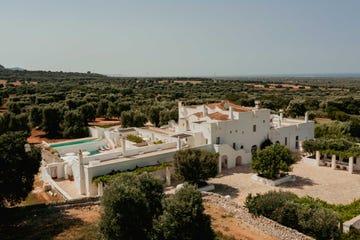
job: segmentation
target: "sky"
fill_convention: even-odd
[[[89,71],[106,74],[121,74],[127,76],[229,76],[275,74],[338,73],[360,73],[360,1],[356,0],[337,1],[329,0],[233,0],[131,0],[127,1],[97,0],[0,0],[0,64],[6,67],[22,67],[29,70],[44,70],[85,72]]]

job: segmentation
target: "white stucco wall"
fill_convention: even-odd
[[[300,146],[300,142],[304,141],[305,140],[314,138],[314,122],[311,122],[313,121],[305,123],[305,122],[294,125],[287,126],[283,126],[279,128],[275,128],[270,130],[269,139],[274,143],[278,141],[280,144],[285,145],[292,151],[297,150],[295,146],[296,146],[296,136],[300,137],[299,138],[299,148]],[[287,144],[285,144],[285,138],[287,138]]]
[[[163,162],[169,162],[173,161],[173,156],[177,150],[175,149],[169,152],[163,153],[159,153],[158,155],[146,156],[136,158],[132,159],[124,159],[122,160],[109,162],[108,164],[104,163],[97,165],[94,161],[94,165],[84,165],[85,181],[85,190],[87,196],[96,196],[98,192],[98,188],[92,182],[93,177],[103,175],[109,173],[113,170],[117,171],[121,171],[133,169],[137,167],[141,167],[153,165],[156,165]],[[78,164],[73,164],[74,177],[76,183],[79,182],[78,175],[79,177]],[[202,149],[214,152],[214,149],[212,145],[206,145],[197,147],[197,149]],[[79,184],[77,183],[77,187],[79,188]]]

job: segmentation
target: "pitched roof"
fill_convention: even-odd
[[[210,119],[217,120],[223,120],[221,121],[227,120],[229,119],[227,114],[224,114],[217,112],[213,113],[207,115]]]

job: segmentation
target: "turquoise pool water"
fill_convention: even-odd
[[[101,152],[97,150],[93,150],[95,151],[89,151],[90,155],[89,153],[89,156],[98,154]]]
[[[98,141],[98,139],[83,139],[85,140],[80,140],[68,142],[60,143],[50,144],[50,147],[53,148],[57,148],[61,147],[74,145],[86,143],[91,142]]]

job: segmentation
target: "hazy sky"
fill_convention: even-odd
[[[162,1],[152,0],[111,1],[107,0],[46,0],[0,0],[0,64],[9,67],[19,66],[31,70],[91,71],[101,73],[147,76],[186,76],[264,74],[303,73],[331,73],[360,72],[360,0],[336,0],[240,0],[236,1],[224,0],[166,0]]]

